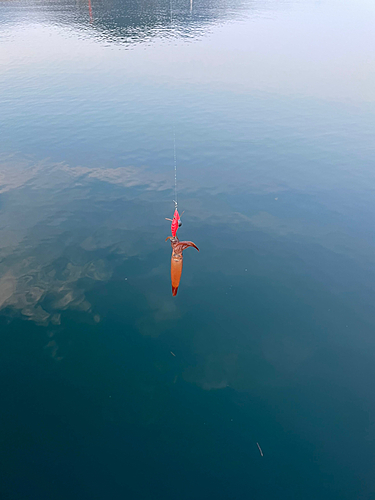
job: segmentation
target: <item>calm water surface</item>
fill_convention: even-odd
[[[295,499],[375,499],[375,230],[375,71],[375,4],[369,0],[336,1],[216,0],[4,0],[0,2],[0,465],[0,497],[6,499]],[[179,209],[185,211],[179,237],[194,241],[201,251],[186,250],[183,276],[177,298],[170,296],[170,245],[164,241],[170,230],[166,217],[173,215],[174,181],[173,136],[176,140]]]

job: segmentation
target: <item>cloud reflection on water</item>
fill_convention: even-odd
[[[107,168],[71,167],[64,163],[55,164],[48,160],[36,162],[31,159],[21,160],[15,156],[1,159],[0,198],[2,209],[0,216],[1,265],[0,308],[21,311],[22,315],[41,324],[48,324],[55,315],[69,308],[96,315],[86,295],[95,282],[105,282],[111,279],[115,268],[124,260],[134,257],[144,258],[165,247],[159,231],[167,233],[168,227],[163,222],[170,206],[171,189],[169,176],[156,170],[135,167]],[[368,261],[374,259],[371,244],[339,233],[335,224],[322,226],[295,216],[284,217],[258,209],[254,215],[234,211],[216,192],[215,183],[205,186],[201,181],[199,189],[205,189],[205,201],[195,192],[196,184],[192,180],[180,187],[188,215],[199,231],[209,222],[209,228],[217,227],[231,235],[226,241],[220,241],[220,249],[236,251],[241,233],[250,242],[245,244],[254,247],[255,241],[250,245],[251,235],[259,232],[272,238],[288,240],[294,238],[313,243],[329,252],[342,254],[346,258],[361,255]],[[147,298],[153,320],[143,318],[139,324],[141,331],[156,331],[154,322],[169,321],[181,314],[169,301],[165,303],[146,286],[144,279],[166,278],[168,274],[166,260],[165,267],[146,268],[137,286]],[[207,260],[204,265],[206,272],[217,272],[217,263]],[[273,201],[276,211],[279,204],[283,205],[283,195]],[[221,273],[231,276],[237,272],[233,269],[222,269]],[[332,291],[338,286],[339,277],[331,279]],[[189,275],[183,278],[185,286],[189,286]],[[258,273],[254,267],[250,273]]]
[[[113,200],[112,196],[95,200],[98,205],[91,214],[85,211],[90,204],[96,202],[87,200],[87,190],[91,188],[88,180],[95,177],[95,169],[90,178],[86,170],[67,169],[66,165],[56,164],[47,161],[35,163],[31,161],[18,162],[11,158],[2,161],[2,173],[0,189],[2,205],[0,237],[2,245],[1,252],[0,309],[9,308],[20,310],[24,316],[42,324],[47,324],[56,312],[70,308],[86,311],[90,311],[91,305],[86,299],[85,290],[89,282],[108,280],[113,272],[108,260],[94,256],[96,250],[119,245],[116,251],[131,255],[137,254],[139,250],[133,249],[134,241],[123,242],[124,233],[127,228],[124,216],[119,228],[106,224],[107,218],[103,214],[95,221],[95,214],[106,209]],[[136,179],[135,171],[126,169],[121,177],[122,185],[134,186],[144,184],[142,174]],[[107,230],[107,235],[99,236],[96,221],[103,224]],[[48,301],[48,312],[42,308],[40,303]],[[114,174],[110,172],[108,177],[115,178]],[[86,283],[80,287],[79,282]],[[53,191],[53,202],[50,196]]]

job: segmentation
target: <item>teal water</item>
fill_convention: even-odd
[[[6,499],[306,499],[375,499],[375,395],[375,320],[374,145],[375,113],[374,32],[375,8],[372,1],[277,1],[267,0],[191,1],[12,0],[0,2],[0,275],[0,497]],[[184,269],[177,297],[171,297],[169,226],[174,207],[174,133],[176,140],[179,210],[184,212],[178,237],[196,242],[201,251],[184,251]]]

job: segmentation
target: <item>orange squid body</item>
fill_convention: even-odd
[[[182,272],[183,264],[183,258],[182,253],[180,254],[176,254],[172,251],[171,264],[171,275],[172,295],[176,297],[178,289]]]
[[[198,247],[194,243],[190,241],[179,241],[176,235],[175,237],[169,237],[166,239],[170,239],[172,248],[171,267],[171,273],[172,295],[176,297],[178,289],[182,272],[183,264],[183,250],[191,246],[195,248],[199,251]]]

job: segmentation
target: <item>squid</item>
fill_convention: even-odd
[[[194,247],[198,251],[199,251],[198,247],[194,243],[190,241],[179,241],[178,237],[176,235],[167,237],[165,241],[170,240],[172,248],[171,267],[171,278],[172,292],[172,296],[176,296],[178,289],[182,272],[183,262],[183,250],[189,247]]]

